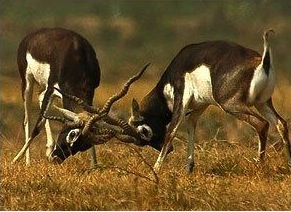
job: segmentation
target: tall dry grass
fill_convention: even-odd
[[[175,152],[168,157],[161,172],[157,174],[157,179],[145,162],[153,164],[157,154],[150,149],[136,150],[112,140],[109,144],[98,147],[98,162],[100,167],[94,170],[89,169],[89,157],[87,153],[79,154],[58,166],[49,164],[44,158],[44,149],[35,151],[33,155],[33,164],[29,167],[24,166],[23,161],[15,165],[10,165],[13,154],[21,146],[10,140],[5,140],[2,145],[1,202],[1,210],[291,210],[291,196],[290,189],[291,177],[285,166],[282,154],[273,148],[268,149],[267,160],[265,164],[257,164],[253,159],[257,148],[236,144],[204,141],[204,144],[197,145],[195,154],[196,165],[194,174],[187,175],[184,170],[185,162],[185,144],[177,143]],[[38,142],[32,150],[37,150],[36,146],[44,147]]]
[[[281,142],[277,136],[271,136],[267,151],[266,163],[262,164],[257,163],[254,159],[257,155],[257,136],[247,125],[237,122],[232,118],[213,108],[206,112],[199,122],[197,132],[197,140],[195,148],[195,159],[196,165],[194,173],[189,175],[185,173],[186,157],[186,135],[183,130],[183,125],[174,143],[175,151],[168,156],[160,172],[156,175],[151,168],[157,157],[158,153],[149,147],[139,148],[132,145],[126,145],[114,140],[97,147],[98,162],[99,167],[93,170],[89,168],[90,162],[90,157],[88,153],[80,153],[70,158],[61,165],[53,165],[48,163],[45,158],[45,136],[43,132],[31,146],[32,163],[30,167],[25,166],[23,160],[14,165],[10,164],[13,158],[22,145],[23,139],[23,133],[21,127],[21,100],[18,86],[11,84],[8,78],[0,80],[3,87],[1,91],[2,102],[4,110],[9,111],[10,115],[2,116],[4,124],[11,126],[1,133],[1,210],[291,210],[291,174],[287,170]],[[139,98],[146,94],[155,82],[147,83],[141,79],[130,91],[130,95],[119,103],[118,107],[123,109],[123,114],[116,110],[116,114],[126,117],[128,107],[132,96]],[[275,92],[275,102],[278,108],[289,121],[290,126],[290,98],[287,94],[291,88],[281,84]],[[96,95],[96,104],[101,104],[113,93],[117,90],[116,86],[107,84],[101,86]],[[15,104],[20,107],[10,107]],[[59,126],[54,126],[54,132]],[[121,85],[122,81],[115,84]]]

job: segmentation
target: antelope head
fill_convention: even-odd
[[[83,151],[87,150],[94,145],[102,144],[115,137],[122,142],[133,143],[139,146],[148,145],[147,140],[144,140],[140,132],[123,120],[109,115],[110,110],[113,104],[125,96],[127,93],[131,84],[140,78],[149,65],[148,63],[140,72],[130,78],[123,86],[121,91],[110,97],[102,108],[98,108],[87,105],[84,101],[77,97],[66,94],[56,88],[55,89],[63,95],[63,97],[74,101],[82,107],[84,111],[80,113],[75,113],[65,109],[56,107],[59,112],[63,114],[63,117],[48,116],[44,114],[45,118],[58,121],[64,124],[62,132],[59,136],[54,149],[49,158],[49,162],[61,163],[70,156]]]

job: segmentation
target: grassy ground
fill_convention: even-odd
[[[19,149],[21,145],[16,145],[14,141],[10,139],[3,142],[1,163],[2,167],[1,180],[1,210],[291,210],[291,196],[290,189],[291,177],[285,168],[283,156],[273,148],[269,148],[266,165],[257,164],[252,158],[255,156],[256,148],[238,144],[232,144],[225,142],[213,142],[205,141],[196,147],[196,165],[195,172],[190,175],[185,174],[184,167],[185,163],[185,144],[176,144],[177,149],[167,160],[161,172],[155,176],[148,164],[153,164],[157,154],[148,148],[142,150],[113,141],[98,148],[99,163],[100,167],[95,170],[88,169],[89,163],[89,155],[85,153],[70,159],[60,166],[49,165],[44,158],[44,150],[37,151],[33,155],[33,165],[26,168],[22,162],[12,166],[10,164],[15,149]],[[43,144],[38,146],[43,148]]]
[[[90,157],[89,153],[82,153],[70,158],[62,165],[50,165],[45,158],[45,136],[43,132],[32,146],[32,166],[26,167],[23,160],[15,165],[10,164],[17,151],[21,148],[23,140],[23,134],[21,126],[21,120],[15,120],[15,115],[6,116],[4,120],[11,128],[1,133],[1,210],[291,210],[291,194],[290,190],[291,178],[290,172],[287,171],[281,143],[277,136],[271,136],[267,151],[266,164],[259,164],[255,161],[257,149],[257,136],[250,128],[215,109],[211,108],[201,119],[197,131],[197,139],[195,151],[196,168],[193,174],[187,175],[185,171],[186,159],[186,144],[184,140],[186,136],[182,128],[175,142],[175,150],[166,160],[160,173],[155,174],[151,168],[159,154],[150,148],[138,148],[132,145],[126,145],[114,140],[104,145],[97,146],[98,163],[99,167],[93,170],[89,169]],[[9,86],[0,92],[5,101],[7,111],[20,114],[19,108],[9,108],[9,105],[21,105],[21,101],[18,87]],[[112,86],[104,85],[97,94],[106,88],[109,94],[103,95],[102,102],[116,90]],[[120,103],[120,107],[127,107],[130,101],[129,97]],[[287,102],[281,103],[286,109],[285,104],[290,104],[290,98]],[[127,116],[126,111],[120,115]],[[54,126],[54,130],[57,131],[58,126]],[[291,91],[290,86],[286,92]],[[139,83],[143,86],[143,80]],[[290,110],[285,112],[290,114]]]

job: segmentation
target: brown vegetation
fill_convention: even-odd
[[[62,165],[53,165],[48,163],[45,158],[45,137],[44,133],[38,138],[32,146],[32,166],[26,167],[23,160],[15,165],[10,164],[17,151],[21,148],[23,137],[21,122],[14,125],[14,129],[10,129],[11,134],[2,134],[1,157],[1,210],[291,210],[291,194],[290,190],[291,176],[287,169],[281,143],[275,135],[270,140],[265,164],[259,164],[254,159],[257,155],[257,138],[254,132],[244,124],[236,121],[215,109],[210,109],[203,117],[198,127],[198,136],[195,155],[196,163],[195,172],[189,175],[185,173],[186,155],[186,144],[183,139],[187,136],[181,130],[175,142],[175,150],[167,159],[160,173],[156,176],[149,165],[153,165],[158,154],[150,147],[140,148],[130,145],[126,145],[114,140],[97,147],[98,162],[100,167],[94,170],[89,170],[90,158],[88,153],[81,153],[69,159]],[[10,84],[1,92],[6,104],[13,103],[21,105],[21,100],[18,92],[9,93],[14,85]],[[115,91],[115,87],[105,85],[100,88],[96,96],[106,87],[107,93],[101,97],[105,99]],[[127,107],[130,101],[129,97],[119,103],[121,107]],[[218,128],[209,125],[218,121],[220,125]],[[140,86],[135,84],[134,88],[144,92]],[[290,103],[290,98],[284,101],[284,105]],[[6,119],[10,124],[13,120]],[[217,120],[210,120],[215,116]],[[13,113],[19,113],[16,109]],[[237,125],[235,130],[233,124]],[[287,91],[291,91],[290,87]]]

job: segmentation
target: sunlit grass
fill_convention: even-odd
[[[22,146],[23,136],[21,125],[22,116],[7,116],[3,120],[9,126],[14,123],[13,128],[5,129],[1,137],[1,210],[291,210],[291,195],[290,191],[291,177],[290,173],[286,168],[286,163],[281,143],[276,136],[271,138],[267,150],[266,160],[264,164],[256,162],[257,150],[257,137],[251,128],[214,108],[204,114],[198,124],[195,151],[195,172],[189,175],[185,172],[186,162],[186,151],[185,134],[182,126],[177,138],[174,142],[175,151],[167,157],[161,171],[156,175],[151,169],[159,153],[149,147],[139,148],[132,145],[126,145],[114,140],[97,147],[98,163],[99,167],[94,170],[90,170],[90,156],[87,152],[78,154],[70,158],[61,165],[53,165],[48,163],[45,158],[45,137],[43,132],[31,146],[32,165],[28,167],[24,165],[24,159],[14,165],[10,164],[13,158]],[[140,98],[148,92],[152,83],[146,85],[143,80],[133,86],[128,97],[121,101],[114,111],[126,118],[127,116],[132,96]],[[22,107],[19,93],[6,93],[10,88],[10,84],[5,85],[1,101],[5,110],[15,113]],[[102,105],[108,97],[117,91],[124,80],[120,80],[115,86],[108,84],[102,86],[96,93],[98,100],[97,105]],[[12,102],[20,106],[16,108],[7,108]],[[290,112],[288,107],[283,111],[287,117]],[[276,89],[276,99],[280,102],[280,95]],[[289,103],[290,99],[286,98],[283,105]],[[291,90],[289,87],[284,87],[287,91]],[[12,117],[17,117],[17,122]]]
[[[15,144],[11,141],[4,140],[2,144],[2,173],[1,194],[2,210],[290,210],[290,189],[291,177],[286,168],[283,155],[273,149],[268,149],[268,156],[265,165],[257,164],[252,158],[256,149],[238,145],[228,147],[215,141],[216,148],[209,144],[201,148],[197,148],[195,153],[196,165],[194,173],[187,176],[184,170],[185,162],[185,144],[180,142],[176,146],[175,152],[168,157],[161,171],[157,176],[158,182],[154,180],[154,174],[145,163],[144,159],[152,165],[158,153],[148,148],[143,149],[137,149],[112,141],[105,145],[97,147],[99,168],[95,170],[89,169],[89,154],[83,153],[69,159],[63,164],[58,166],[49,164],[44,158],[44,147],[37,151],[37,147],[45,146],[39,141],[34,144],[32,158],[32,166],[25,167],[22,161],[15,165],[9,165],[16,149],[20,149],[20,144]],[[141,151],[142,159],[136,151]]]

